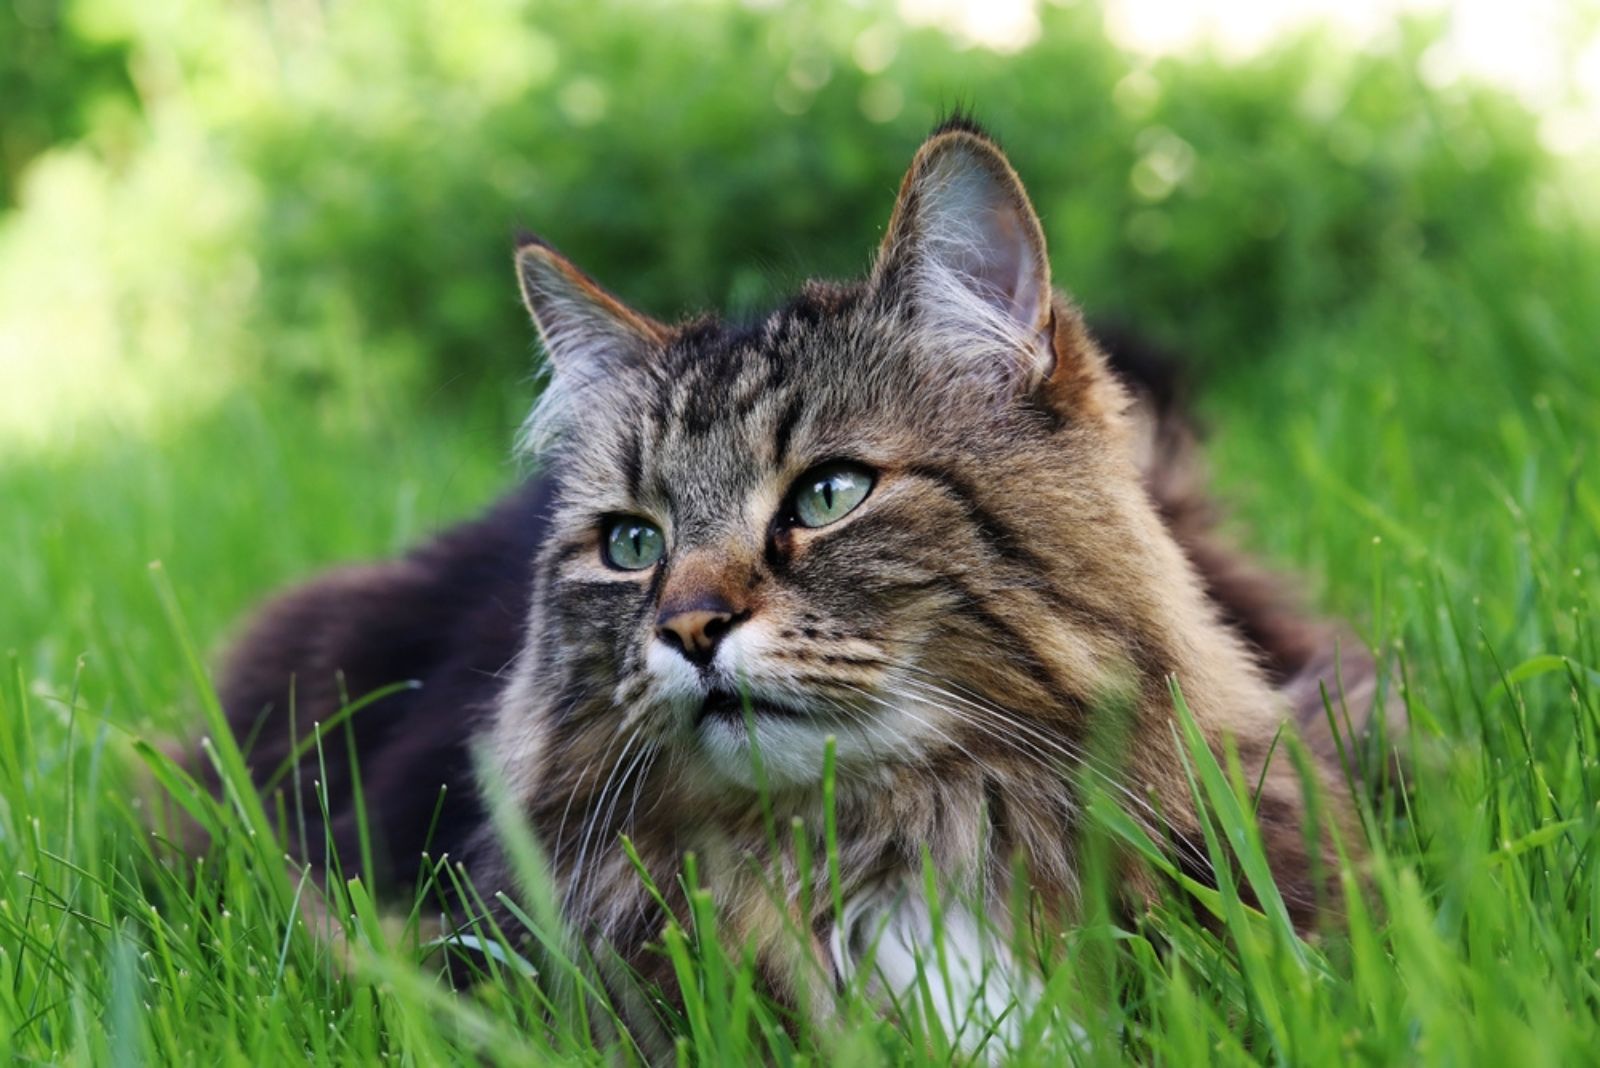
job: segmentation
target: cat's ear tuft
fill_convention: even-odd
[[[523,299],[535,322],[548,355],[558,372],[596,373],[640,360],[667,340],[669,328],[626,306],[543,240],[530,234],[519,238],[515,261]]]
[[[897,301],[909,302],[926,340],[945,358],[998,360],[1011,382],[1032,387],[1049,375],[1054,363],[1051,339],[1052,294],[1043,231],[1018,177],[994,141],[972,121],[964,118],[940,126],[920,148],[904,180],[873,273],[874,289]]]

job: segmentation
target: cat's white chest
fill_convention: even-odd
[[[894,1011],[932,1016],[952,1044],[968,1053],[998,1060],[1018,1037],[1039,990],[1033,971],[1016,960],[1005,932],[962,898],[930,903],[920,884],[878,885],[846,901],[842,920],[832,935],[829,954],[843,984],[862,982],[867,993]]]

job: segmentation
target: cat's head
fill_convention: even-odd
[[[743,327],[707,319],[670,327],[628,308],[542,241],[527,240],[516,255],[522,289],[552,362],[552,378],[530,425],[530,440],[560,484],[549,538],[538,563],[536,611],[522,670],[539,709],[502,709],[502,716],[544,716],[552,733],[543,748],[557,762],[624,762],[645,749],[671,749],[681,772],[725,785],[754,783],[750,727],[770,784],[799,786],[819,780],[826,736],[836,737],[840,776],[860,776],[897,763],[933,763],[996,748],[995,733],[1062,729],[1118,679],[1160,677],[1162,648],[1146,624],[1161,614],[1144,579],[1164,549],[1123,438],[1124,397],[1071,305],[1052,291],[1043,233],[1016,174],[991,138],[960,121],[937,130],[914,157],[869,277],[853,285],[813,284],[774,314]]]

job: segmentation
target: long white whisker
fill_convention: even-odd
[[[598,764],[603,765],[614,747],[623,736],[620,732],[615,732],[611,736],[606,745],[599,755],[590,759],[585,765],[568,797],[552,848],[553,853],[558,855],[563,841],[564,830],[568,816],[576,800],[581,793],[584,780],[588,778],[589,770]]]
[[[569,877],[566,892],[567,899],[572,900],[579,883],[587,856],[591,840],[595,834],[606,797],[627,759],[628,753],[634,743],[641,736],[642,728],[637,728],[628,735],[616,762],[612,767],[599,792],[593,796],[593,804],[586,816],[582,829],[579,852]],[[612,747],[608,744],[607,753]]]
[[[1074,764],[1090,765],[1085,769],[1098,774],[1114,785],[1113,769],[1101,758],[1065,740],[1049,734],[1036,726],[1018,718],[1016,714],[957,684],[942,678],[914,663],[902,662],[896,666],[923,675],[925,679],[901,679],[907,684],[916,685],[947,699],[966,706],[976,712],[997,716],[1005,720],[1008,725],[1026,733],[1039,744],[1048,747]],[[957,687],[970,697],[951,691],[947,686]],[[1099,768],[1092,767],[1096,763],[1101,764]]]
[[[953,747],[957,745],[956,741],[936,725],[904,709],[899,710],[925,728],[935,733],[948,744]],[[848,683],[840,682],[838,684],[847,688],[880,706],[894,708],[884,703],[880,696]]]
[[[867,748],[875,763],[881,762],[877,745],[877,732],[872,729],[873,725],[864,715],[863,711],[831,697],[818,694],[818,699],[822,700],[830,709],[849,718],[851,725],[855,727],[855,736],[860,739]],[[872,694],[842,682],[836,684],[846,686],[871,700],[877,700]],[[926,756],[919,756],[916,761],[925,767],[929,762]]]
[[[607,846],[606,837],[612,830],[612,819],[630,778],[634,776],[640,765],[653,755],[654,746],[647,742],[637,754],[625,772],[618,778],[609,803],[597,826],[595,845],[598,852]],[[591,887],[587,897],[592,900],[594,891]]]
[[[624,819],[622,826],[630,831],[635,825],[635,817],[644,783],[649,777],[662,750],[659,746],[652,745],[647,748],[650,758],[634,777],[634,788],[628,811]]]
[[[566,824],[575,802],[582,790],[584,780],[588,778],[590,771],[603,759],[603,755],[592,758],[585,764],[568,795],[556,832],[550,844],[553,858],[559,858],[564,837]],[[609,753],[609,744],[605,752]]]
[[[1006,725],[1033,740],[1033,757],[1046,763],[1046,747],[1072,766],[1092,775],[1154,821],[1155,826],[1145,826],[1152,835],[1161,827],[1176,830],[1171,821],[1145,799],[1140,797],[1105,768],[1094,766],[1103,762],[1081,749],[1049,735],[1003,708],[975,694],[968,698],[948,691],[930,681],[901,677],[900,681],[909,688],[903,695],[937,707],[1022,752],[1021,741],[996,730],[973,713],[980,713],[1001,719]],[[1185,837],[1177,835],[1174,844],[1205,871],[1211,871],[1210,859]],[[916,664],[900,662],[896,666],[942,682],[947,682]],[[950,704],[934,702],[913,692],[917,687],[945,698]]]

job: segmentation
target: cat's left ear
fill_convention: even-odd
[[[1032,388],[1049,376],[1054,368],[1050,275],[1042,229],[1017,175],[995,142],[973,124],[957,120],[936,131],[920,148],[904,180],[872,277],[874,289],[894,300],[909,302],[924,345],[942,359],[968,362],[967,371],[1001,375],[1011,387]]]
[[[664,343],[670,333],[669,328],[624,304],[543,240],[529,235],[520,241],[516,253],[516,267],[522,295],[557,373],[586,378],[635,365]]]

